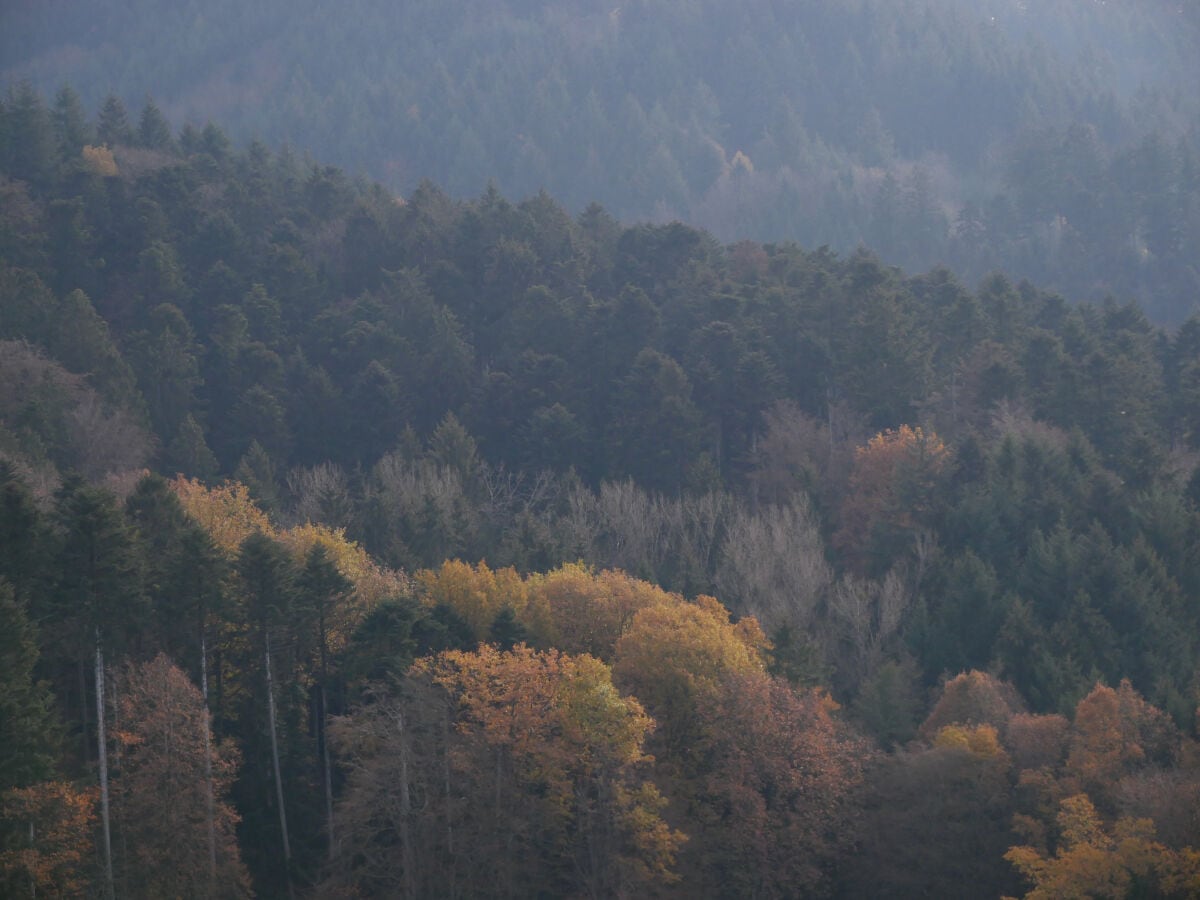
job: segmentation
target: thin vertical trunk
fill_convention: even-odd
[[[211,721],[208,705],[208,682],[206,637],[202,627],[200,636],[201,664],[201,687],[204,706],[203,719],[205,777],[206,781],[206,807],[209,860],[209,894],[215,897],[216,881],[216,845],[214,811],[214,792],[212,772],[211,745]]]
[[[121,870],[122,896],[129,896],[128,875],[128,850],[123,805],[118,802],[115,807],[114,816],[121,846],[118,860]],[[115,733],[120,734],[119,703],[117,682],[118,678],[109,683],[111,691],[111,703],[110,707],[113,711],[113,724]],[[122,769],[121,743],[117,741],[114,749],[116,774],[119,782]]]
[[[86,684],[86,661],[80,656],[78,663],[78,669],[82,726],[81,738],[83,753],[83,761],[85,766],[91,762],[91,747],[89,737],[90,729],[89,708],[90,704]]]
[[[95,691],[98,737],[97,741],[100,785],[101,791],[101,807],[104,847],[104,896],[110,900],[115,896],[112,857],[107,756],[105,726],[104,677],[104,662],[99,627],[95,631]]]
[[[327,696],[325,686],[323,682],[320,691],[321,715],[320,729],[322,754],[328,840],[328,858],[331,863],[334,858],[334,826],[332,796],[331,762],[328,749],[327,732],[328,715],[327,710]]]
[[[289,897],[293,896],[291,877],[291,858],[279,756],[276,725],[276,715],[271,664],[271,649],[270,630],[265,629],[265,663],[268,699],[269,727],[274,775],[279,815]]]
[[[328,710],[327,705],[327,640],[324,611],[324,602],[322,599],[319,621],[320,655],[320,750],[322,758],[328,841],[328,858],[331,863],[334,857],[334,830],[331,769],[327,737]]]
[[[451,814],[451,784],[450,761],[449,732],[449,714],[445,713],[443,719],[443,753],[442,753],[446,826],[447,851],[452,858],[454,852],[454,843],[453,822]]]
[[[397,726],[400,733],[401,805],[400,836],[405,897],[411,900],[416,897],[413,868],[414,864],[409,823],[411,812],[411,799],[408,768],[409,756],[408,737],[405,730],[402,712],[397,712],[396,717]]]
[[[32,852],[35,847],[35,825],[33,821],[30,821],[28,830],[29,832],[29,845]],[[37,892],[37,882],[35,877],[31,873],[30,884],[30,894],[31,898],[36,898]]]

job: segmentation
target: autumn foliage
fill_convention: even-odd
[[[910,546],[917,529],[925,525],[927,516],[933,507],[935,490],[950,458],[950,451],[936,433],[902,424],[898,429],[879,432],[865,445],[857,449],[846,495],[841,505],[840,526],[833,538],[833,544],[851,569],[861,572],[882,572],[895,555]]]
[[[0,797],[0,807],[5,822],[18,826],[18,839],[0,853],[0,885],[10,895],[82,896],[93,877],[93,829],[95,825],[97,789],[91,788],[81,790],[64,782],[42,782],[26,788],[14,789]]]
[[[115,736],[121,751],[120,775],[115,781],[114,799],[131,858],[124,863],[131,875],[131,889],[136,897],[248,896],[249,878],[242,864],[235,833],[239,818],[227,798],[240,759],[232,743],[225,741],[206,746],[207,712],[199,691],[182,671],[161,654],[150,662],[129,668],[120,689],[120,729]]]

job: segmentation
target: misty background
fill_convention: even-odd
[[[237,143],[258,137],[272,147],[286,144],[373,179],[405,197],[425,178],[458,197],[478,196],[491,182],[506,196],[525,197],[543,188],[575,214],[595,200],[621,220],[684,220],[724,240],[793,241],[847,252],[864,243],[888,262],[914,271],[945,263],[970,283],[999,268],[1077,299],[1138,298],[1160,322],[1179,322],[1195,309],[1200,219],[1198,144],[1200,57],[1196,15],[1185,3],[1076,0],[876,0],[772,2],[497,2],[477,0],[314,2],[62,2],[8,2],[0,41],[1,81],[27,80],[49,95],[68,82],[94,110],[112,93],[136,110],[150,94],[174,125],[217,121]]]

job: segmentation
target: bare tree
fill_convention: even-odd
[[[830,657],[828,661],[848,693],[854,693],[884,660],[884,651],[889,640],[896,634],[913,598],[904,572],[892,569],[880,582],[847,575],[838,582],[830,597],[825,625],[828,637],[822,643]]]
[[[326,462],[310,468],[296,467],[288,473],[286,481],[288,491],[292,498],[291,518],[296,524],[319,523],[335,527],[347,527],[351,525],[355,509],[355,500],[345,471],[335,463]]]
[[[719,593],[724,602],[739,612],[755,616],[769,634],[782,627],[806,631],[812,628],[820,604],[833,582],[833,570],[825,559],[823,542],[805,496],[797,494],[788,505],[767,507],[756,515],[744,509],[734,516],[722,550],[716,581]]]

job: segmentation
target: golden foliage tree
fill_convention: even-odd
[[[186,512],[207,531],[218,546],[232,557],[236,555],[245,539],[257,531],[272,537],[275,532],[267,516],[253,501],[246,486],[237,482],[228,482],[216,487],[207,487],[198,480],[180,477],[170,482]]]
[[[1200,895],[1200,852],[1190,848],[1174,851],[1155,840],[1154,824],[1148,819],[1120,818],[1110,829],[1106,828],[1097,810],[1085,794],[1077,794],[1062,801],[1057,819],[1059,838],[1057,852],[1050,857],[1029,846],[1012,847],[1004,856],[1034,887],[1024,895],[1026,900],[1062,900],[1066,898],[1110,898],[1114,900],[1135,896],[1182,900]]]
[[[118,175],[118,168],[111,150],[106,146],[85,145],[81,152],[81,158],[84,168],[93,174],[105,177],[114,177]]]
[[[716,695],[723,677],[765,671],[766,640],[755,619],[749,618],[731,624],[729,612],[713,597],[700,596],[695,603],[679,602],[648,607],[637,612],[627,632],[617,642],[613,669],[616,682],[643,702],[658,722],[658,742],[668,748],[676,760],[681,761],[697,732],[697,704]]]
[[[664,802],[642,771],[650,761],[641,748],[652,723],[636,700],[619,696],[606,665],[593,657],[535,651],[522,644],[507,652],[485,644],[474,652],[454,651],[417,661],[399,694],[380,695],[334,729],[351,773],[339,820],[347,844],[337,864],[339,881],[349,889],[407,897],[444,893],[496,896],[644,896],[673,879],[673,859],[684,837],[667,826],[660,814]]]
[[[615,570],[606,570],[597,574],[582,564],[568,564],[546,574],[531,576],[528,582],[530,606],[543,611],[551,626],[550,643],[567,653],[587,653],[605,660],[611,660],[618,640],[627,632],[638,612],[656,605],[679,604],[682,599],[644,581]]]
[[[491,625],[503,609],[511,608],[520,621],[525,618],[527,597],[526,584],[512,567],[492,571],[483,561],[474,566],[459,560],[447,561],[437,570],[422,570],[415,575],[415,581],[429,605],[445,604],[468,624],[478,641],[488,641]]]

